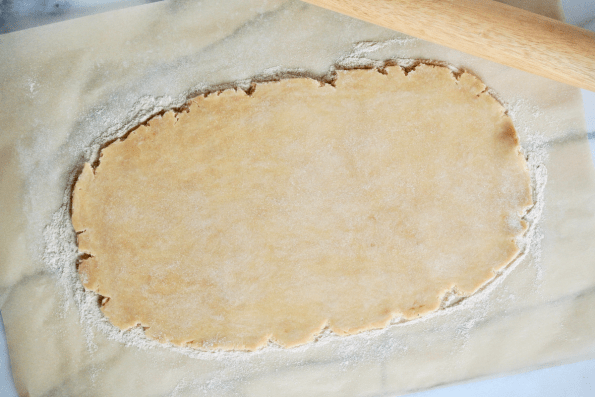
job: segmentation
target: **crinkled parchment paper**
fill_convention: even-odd
[[[595,357],[595,242],[595,173],[586,137],[579,90],[294,1],[251,1],[189,2],[165,1],[0,35],[0,266],[1,306],[15,381],[20,395],[101,396],[297,395],[354,396],[393,395],[440,385]],[[255,352],[208,352],[163,345],[145,338],[139,328],[123,333],[108,323],[99,313],[97,297],[84,291],[75,270],[78,254],[69,213],[71,187],[85,161],[94,161],[101,146],[161,111],[180,108],[192,96],[233,86],[248,90],[253,82],[298,75],[331,82],[337,69],[359,66],[382,66],[387,61],[410,68],[418,58],[441,63],[476,74],[502,103],[512,117],[531,170],[535,205],[526,217],[531,226],[522,242],[523,254],[486,287],[466,300],[445,300],[443,309],[422,320],[393,323],[388,328],[346,337],[325,333],[312,343],[288,350],[272,345]],[[562,18],[557,1],[507,1],[511,4],[552,17]]]

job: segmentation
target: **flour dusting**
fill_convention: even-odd
[[[372,330],[349,336],[338,336],[325,328],[312,342],[290,349],[285,349],[271,341],[264,347],[254,352],[234,351],[207,351],[161,343],[146,337],[141,326],[124,331],[112,325],[101,312],[97,294],[85,290],[80,281],[76,266],[80,258],[70,216],[70,190],[65,193],[62,207],[53,215],[51,223],[44,230],[45,245],[44,260],[48,269],[56,275],[66,297],[72,297],[76,304],[85,333],[89,352],[94,352],[98,348],[94,341],[94,334],[99,331],[110,339],[138,349],[167,349],[189,357],[204,360],[224,360],[229,364],[244,362],[275,352],[287,355],[293,355],[333,343],[344,359],[345,367],[361,358],[362,347],[371,346],[367,358],[385,354],[396,349],[407,349],[406,345],[390,336],[397,327],[407,327],[420,322],[431,323],[436,317],[461,315],[467,319],[459,329],[458,333],[463,343],[471,330],[483,319],[492,294],[502,283],[505,278],[530,256],[531,261],[538,270],[537,284],[540,278],[539,265],[543,235],[539,223],[544,204],[544,189],[548,178],[544,163],[547,157],[545,142],[528,124],[521,124],[516,115],[521,111],[526,111],[527,105],[519,101],[511,105],[505,104],[519,134],[524,137],[522,148],[530,172],[534,205],[522,217],[530,225],[526,233],[516,241],[522,251],[512,263],[500,271],[476,293],[468,297],[462,296],[455,290],[446,292],[440,309],[419,319],[407,321],[397,316],[383,329]],[[123,136],[133,128],[163,111],[183,108],[185,102],[179,98],[175,99],[170,97],[156,98],[145,97],[138,101],[127,122],[111,126],[98,136],[84,152],[83,161],[94,162],[98,159],[100,149],[107,143]],[[388,63],[365,58],[366,54],[389,43],[368,43],[357,45],[352,53],[340,59],[327,75],[317,77],[323,83],[332,81],[335,70],[367,67],[384,68]],[[289,76],[298,76],[303,72],[297,69],[270,68],[250,81],[242,80],[229,85],[248,90],[254,81],[267,81]],[[395,59],[390,62],[405,68],[415,67],[420,61],[409,59]],[[171,395],[177,395],[189,387],[198,387],[192,380],[182,380]],[[212,92],[226,87],[201,87],[204,92]],[[69,298],[64,298],[64,311],[68,310]],[[78,173],[74,172],[71,179],[71,187]],[[371,341],[385,341],[372,347]],[[455,67],[449,66],[455,73],[460,70]],[[537,109],[533,114],[540,117]],[[188,95],[196,91],[196,86]]]

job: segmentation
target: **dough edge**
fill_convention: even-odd
[[[471,291],[461,291],[455,284],[441,291],[434,305],[409,315],[402,313],[388,313],[385,319],[346,330],[332,327],[328,319],[314,326],[307,337],[290,344],[279,342],[272,333],[264,335],[256,342],[239,347],[221,344],[213,347],[218,350],[249,351],[257,350],[271,343],[290,348],[315,341],[323,332],[329,331],[338,335],[346,336],[386,327],[396,320],[399,324],[431,314],[470,297],[489,284],[522,253],[519,249],[498,266],[493,268],[491,276],[475,285]],[[125,331],[135,327],[149,328],[150,324],[138,323],[122,327],[114,323],[106,313],[104,308],[111,298],[107,292],[101,291],[100,285],[92,270],[100,264],[90,249],[89,236],[85,234],[85,228],[81,209],[76,191],[84,189],[86,185],[92,183],[95,171],[101,164],[99,157],[95,164],[85,163],[72,189],[71,201],[73,226],[77,234],[77,245],[81,254],[78,269],[81,281],[86,290],[95,292],[98,296],[98,303],[111,324]],[[388,62],[384,67],[366,68],[350,68],[337,70],[335,79],[330,83],[308,77],[295,77],[276,79],[254,83],[248,92],[236,87],[218,90],[204,94],[204,99],[214,94],[221,97],[250,95],[262,85],[273,85],[293,80],[297,81],[302,80],[322,87],[329,84],[335,87],[344,74],[366,72],[372,70],[382,74],[395,70],[407,75],[420,67],[441,68],[448,71],[457,84],[464,85],[478,96],[487,95],[500,106],[505,115],[503,107],[478,77],[465,70],[458,73],[440,63],[421,61],[408,69]],[[125,141],[130,135],[148,130],[154,124],[178,119],[178,115],[186,111],[201,95],[188,101],[188,106],[181,109],[163,111],[153,116],[147,121],[132,129],[121,137],[106,143],[100,150],[100,155],[113,144]],[[525,162],[525,168],[529,185],[529,194],[523,208],[519,212],[519,216],[524,216],[533,204],[529,173]],[[520,154],[519,138],[511,121],[510,126],[502,138],[514,141]],[[202,343],[189,341],[173,344],[211,351],[214,349]],[[522,229],[514,238],[519,238],[525,234],[529,226],[525,221],[521,220]],[[172,342],[158,337],[146,336],[161,342]]]

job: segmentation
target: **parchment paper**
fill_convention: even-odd
[[[0,279],[2,293],[0,302],[15,381],[21,396],[198,396],[202,395],[279,396],[364,396],[395,395],[447,384],[595,357],[595,245],[595,170],[589,154],[579,90],[294,1],[226,1],[215,2],[166,1],[72,20],[0,36]],[[162,110],[181,107],[190,96],[231,86],[249,89],[251,82],[289,75],[310,76],[327,82],[336,68],[380,64],[388,58],[406,65],[419,58],[439,61],[472,72],[485,82],[509,111],[531,163],[539,206],[535,208],[532,240],[524,256],[484,291],[423,321],[394,324],[386,329],[343,338],[328,335],[316,342],[290,350],[268,347],[255,353],[235,352],[197,353],[155,345],[142,340],[138,333],[120,334],[92,313],[93,297],[84,294],[74,271],[77,257],[74,232],[69,222],[70,188],[84,161],[93,160],[100,146]],[[511,1],[507,3],[552,17],[562,18],[557,1]]]

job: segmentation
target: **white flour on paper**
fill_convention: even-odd
[[[544,165],[547,156],[546,143],[531,126],[520,123],[516,116],[520,110],[526,112],[528,105],[519,100],[513,104],[504,104],[513,120],[516,129],[524,139],[522,148],[530,172],[534,205],[528,211],[523,218],[529,225],[527,232],[516,241],[522,251],[513,262],[497,273],[495,277],[470,297],[459,297],[455,291],[446,295],[440,309],[419,319],[406,321],[396,317],[386,328],[367,331],[352,336],[339,336],[324,329],[313,342],[290,349],[283,348],[271,342],[266,346],[254,352],[234,351],[204,351],[162,343],[146,338],[141,326],[124,331],[112,325],[101,312],[97,294],[85,290],[80,281],[76,266],[80,254],[76,245],[76,238],[70,218],[70,189],[65,193],[62,207],[54,213],[51,223],[44,229],[45,249],[43,257],[48,269],[57,277],[64,292],[64,312],[68,307],[71,298],[75,303],[86,335],[88,351],[92,352],[97,349],[94,339],[94,332],[101,332],[109,339],[117,341],[125,345],[142,349],[169,349],[184,355],[203,360],[224,360],[228,363],[242,362],[273,351],[280,351],[290,355],[333,342],[340,343],[344,366],[361,358],[350,355],[350,351],[358,355],[356,347],[364,346],[388,332],[394,327],[405,327],[420,322],[429,322],[438,316],[455,316],[459,313],[472,313],[474,317],[462,323],[458,332],[463,344],[470,330],[482,319],[492,293],[515,268],[529,257],[532,263],[539,269],[542,234],[539,223],[544,204],[544,190],[547,179],[547,172]],[[185,102],[168,97],[154,98],[146,97],[139,100],[125,123],[110,126],[98,135],[91,146],[84,150],[83,161],[95,162],[102,145],[124,135],[133,128],[164,111],[181,108]],[[249,90],[252,83],[294,76],[314,77],[304,71],[273,68],[250,80],[237,81],[226,86],[202,87],[189,90],[187,97],[196,96],[196,92],[214,92],[231,86]],[[366,67],[382,68],[387,63],[365,58],[366,54],[389,43],[360,43],[352,53],[338,61],[333,69],[346,69]],[[376,354],[387,354],[391,350],[408,348],[393,339],[389,345],[370,353],[370,358]],[[414,67],[419,61],[407,59],[395,59],[388,61],[404,68]],[[332,69],[327,75],[316,77],[322,82],[331,82],[334,74]],[[70,188],[79,172],[73,171],[70,177]],[[193,384],[181,382],[177,387],[184,388]],[[455,74],[460,70],[449,65]],[[539,111],[532,113],[539,118]]]

